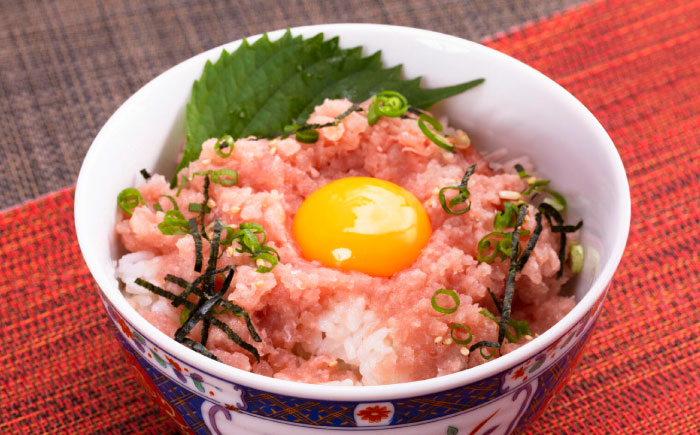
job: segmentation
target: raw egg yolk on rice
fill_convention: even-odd
[[[331,182],[312,193],[300,206],[293,223],[293,234],[305,258],[318,261],[327,266],[358,271],[374,276],[390,276],[413,263],[431,235],[431,227],[426,211],[416,197],[405,189],[391,182],[369,177],[348,177]]]

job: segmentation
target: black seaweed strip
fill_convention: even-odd
[[[499,324],[499,331],[498,340],[499,346],[503,342],[511,311],[511,306],[514,293],[515,279],[517,268],[518,249],[520,236],[519,228],[522,224],[527,211],[527,205],[519,205],[519,213],[512,234],[512,238],[510,262],[506,284],[505,293],[503,303],[503,307]]]
[[[552,206],[546,203],[541,203],[539,208],[547,217],[551,227],[553,227],[551,223],[550,217],[555,220],[558,226],[563,226],[563,219],[560,213]],[[556,275],[557,279],[561,278],[563,274],[565,258],[566,254],[566,244],[567,240],[565,231],[560,234],[560,245],[559,249],[558,256],[560,263],[560,267]]]
[[[145,180],[147,180],[151,178],[151,176],[145,168],[144,168],[140,170],[140,174],[142,175]]]
[[[189,318],[175,333],[175,339],[180,340],[189,334],[189,333],[194,327],[216,304],[223,296],[225,292],[220,292],[208,299],[202,298],[196,309],[191,314]]]
[[[203,345],[195,341],[185,337],[180,342],[180,343],[189,347],[193,350],[201,354],[214,360],[218,361],[218,358]]]
[[[165,276],[165,280],[179,285],[186,290],[179,295],[175,297],[173,304],[176,307],[183,303],[190,294],[194,293],[201,297],[205,294],[197,291],[197,288],[202,281],[208,277],[208,276],[227,272],[235,267],[235,265],[228,265],[221,269],[218,269],[210,272],[206,272],[199,276],[191,283],[189,283],[181,278],[169,274]]]
[[[208,316],[205,316],[202,320],[202,325],[201,336],[200,341],[202,345],[206,346],[208,339],[210,324],[210,320]]]
[[[460,187],[465,187],[465,189],[468,185],[469,178],[472,176],[475,171],[476,168],[476,164],[474,164],[468,168],[463,176],[461,180]]]
[[[145,288],[153,293],[166,298],[174,301],[178,299],[178,296],[155,285],[147,281],[140,278],[137,278],[134,282],[139,285]],[[182,303],[190,309],[194,308],[195,304],[189,301],[185,301]]]
[[[552,230],[553,233],[570,233],[578,231],[582,226],[584,221],[580,220],[576,225],[570,225],[552,226],[551,230]]]
[[[541,232],[543,228],[542,223],[542,213],[538,211],[535,216],[536,226],[531,236],[527,246],[520,258],[518,262],[517,268],[517,272],[522,271],[530,256],[535,247]]]
[[[241,307],[229,301],[223,299],[217,304],[221,307],[230,311],[235,315],[244,319],[251,336],[257,343],[262,341],[256,330],[248,313]],[[171,275],[166,275],[165,280],[176,284],[186,289],[191,285],[189,282],[181,278]],[[204,297],[203,292],[195,287],[193,287],[193,293],[200,297]],[[227,290],[230,284],[225,281],[222,288]],[[175,300],[178,296],[171,295],[170,299]],[[219,273],[222,271],[226,271],[226,268],[214,272]],[[230,268],[235,266],[226,266]]]
[[[337,117],[333,122],[322,124],[304,124],[299,127],[294,131],[285,131],[269,133],[264,135],[253,138],[252,140],[271,139],[282,136],[294,134],[296,132],[335,126],[341,121],[352,113],[362,111],[364,110],[356,104],[353,104],[350,108]]]
[[[194,268],[195,272],[201,272],[203,259],[202,248],[202,242],[198,227],[196,218],[192,218],[188,221],[189,225],[190,232],[194,240],[195,246],[196,260]]]
[[[205,273],[209,275],[205,282],[204,293],[212,296],[215,292],[215,275],[210,273],[216,269],[216,265],[218,257],[220,240],[222,229],[221,221],[217,219],[214,224],[213,236],[210,245],[210,253],[208,261],[207,268]]]
[[[496,296],[490,289],[491,288],[487,288],[487,290],[491,296],[494,303],[499,313],[499,315],[502,311],[502,305],[501,303]]]
[[[179,277],[172,275],[169,274],[164,277],[165,281],[168,281],[177,285],[178,285],[184,289],[186,289],[190,286],[190,282],[187,281]]]
[[[230,328],[227,324],[221,321],[216,318],[211,318],[212,325],[220,329],[225,332],[228,337],[237,344],[244,349],[250,352],[255,357],[258,362],[260,362],[260,357],[258,352],[256,348],[243,340],[241,337],[232,330]]]
[[[407,109],[407,113],[408,112],[412,113],[416,115],[420,115],[424,112],[423,111],[415,107],[411,106]]]
[[[203,189],[204,197],[199,215],[201,227],[201,236],[206,239],[209,240],[207,233],[206,235],[205,217],[206,211],[208,207],[209,197],[210,176],[207,174],[204,179],[204,187]]]

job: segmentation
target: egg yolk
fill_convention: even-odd
[[[394,183],[369,177],[348,177],[331,182],[312,193],[301,205],[293,221],[293,234],[305,258],[319,261],[326,266],[358,271],[374,276],[390,276],[413,263],[431,235],[430,223],[425,209],[413,194]]]

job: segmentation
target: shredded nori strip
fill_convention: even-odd
[[[223,299],[218,302],[218,306],[226,310],[231,311],[235,316],[243,318],[250,333],[254,341],[258,342],[262,341],[254,326],[248,313],[241,307],[229,301]],[[198,288],[182,278],[167,274],[165,280],[176,284],[186,289],[190,289],[191,292],[200,297],[205,297],[201,289]],[[228,269],[224,268],[213,272],[220,273]],[[230,284],[224,283],[224,288],[228,288]],[[226,266],[230,268],[235,266]]]
[[[210,253],[207,268],[205,273],[208,274],[208,278],[204,281],[205,285],[204,290],[205,294],[212,296],[215,292],[215,275],[211,274],[212,271],[216,269],[216,265],[218,258],[220,239],[222,228],[221,221],[217,219],[214,225],[213,236],[210,245]]]
[[[254,137],[252,140],[271,139],[278,137],[285,137],[298,132],[302,132],[311,130],[315,130],[327,127],[337,126],[342,120],[354,112],[364,111],[359,105],[353,104],[350,108],[338,116],[334,121],[323,124],[304,124],[290,130],[265,134]]]
[[[531,236],[527,246],[523,252],[518,262],[516,271],[518,272],[522,271],[530,256],[535,247],[541,232],[543,228],[542,223],[542,213],[538,211],[535,216],[536,226]]]
[[[198,227],[196,218],[192,218],[188,220],[190,232],[194,240],[195,246],[195,254],[196,256],[194,270],[197,272],[201,272],[202,268],[203,257],[202,250],[202,242]]]
[[[178,296],[151,283],[147,281],[140,278],[137,278],[134,282],[139,285],[145,288],[153,293],[171,300],[177,300]],[[193,303],[185,300],[183,303],[188,309],[192,309],[196,306]]]
[[[205,229],[205,215],[208,209],[209,196],[209,192],[210,180],[209,174],[206,174],[204,180],[204,187],[203,189],[204,197],[199,214],[199,217],[201,225],[201,236],[206,239],[209,240],[208,236]]]
[[[199,353],[216,361],[219,361],[217,357],[202,344],[190,339],[185,337],[179,343],[186,345],[195,351]]]
[[[202,319],[202,327],[201,334],[200,343],[205,346],[208,340],[209,331],[211,323],[209,318],[210,317],[206,316]]]
[[[180,285],[180,283],[167,278],[170,277],[175,278],[188,285],[182,287],[186,290],[178,296],[176,296],[172,305],[176,307],[182,304],[191,293],[194,293],[201,297],[206,297],[202,290],[200,294],[196,290],[205,279],[212,275],[215,275],[219,273],[225,273],[235,268],[235,265],[228,265],[223,268],[204,273],[196,278],[192,283],[188,283],[180,278],[169,275],[165,276],[165,280]]]
[[[552,220],[553,219],[559,227],[563,226],[563,219],[560,213],[551,205],[546,203],[541,203],[538,208],[545,214],[551,227],[553,227]],[[556,275],[557,279],[561,278],[563,274],[566,251],[566,232],[560,232],[560,245],[558,255],[560,263],[560,267]]]
[[[582,226],[584,221],[580,220],[576,225],[570,225],[552,226],[551,229],[553,233],[570,233],[578,231]]]
[[[212,317],[211,320],[212,325],[220,329],[233,341],[241,347],[246,350],[250,352],[256,359],[256,361],[260,362],[260,357],[258,352],[256,348],[250,344],[246,342],[237,334],[225,323],[221,321],[214,317]]]
[[[502,311],[502,305],[501,301],[499,301],[495,294],[489,289],[491,288],[487,288],[487,290],[491,297],[499,313],[499,315]]]
[[[142,175],[145,180],[147,180],[151,178],[151,176],[148,171],[144,168],[140,170],[140,174]]]
[[[225,295],[225,291],[216,294],[209,299],[201,298],[195,310],[191,312],[190,316],[186,321],[175,333],[175,340],[180,341],[190,333],[190,332],[199,321],[203,319],[220,299]]]
[[[520,237],[520,233],[519,228],[523,223],[528,207],[524,204],[519,205],[519,212],[512,234],[512,240],[510,262],[507,278],[500,323],[499,321],[499,331],[498,340],[499,346],[503,342],[511,311],[511,305],[514,294],[515,280],[518,264],[518,245]]]

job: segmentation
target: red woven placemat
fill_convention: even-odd
[[[628,174],[632,195],[632,226],[626,254],[617,273],[605,308],[583,359],[561,395],[531,429],[531,433],[698,433],[700,426],[700,248],[700,135],[700,1],[618,1],[595,2],[489,41],[489,45],[526,62],[560,82],[587,105],[609,131],[620,152]],[[163,433],[173,430],[133,379],[108,329],[92,280],[80,256],[72,220],[73,191],[68,189],[0,214],[0,300],[4,303],[0,319],[0,432],[36,433],[43,432]]]

